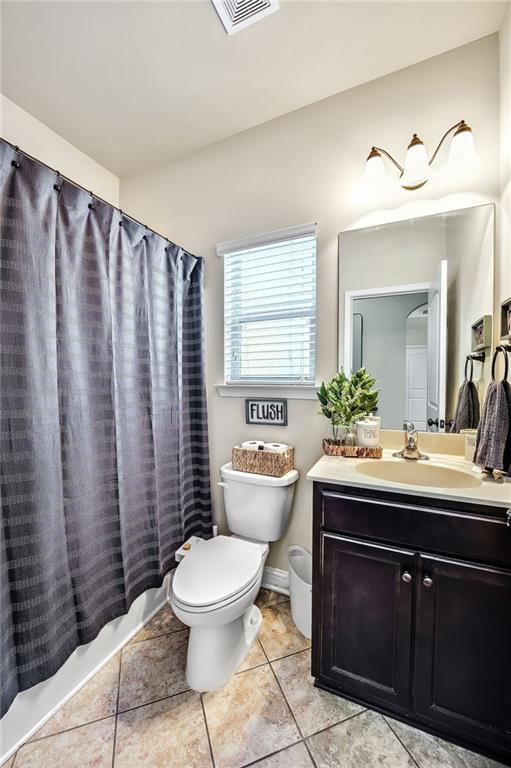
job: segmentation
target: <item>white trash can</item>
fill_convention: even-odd
[[[288,547],[288,567],[291,611],[293,620],[300,632],[308,638],[311,637],[312,584],[312,556],[310,552],[298,545]]]

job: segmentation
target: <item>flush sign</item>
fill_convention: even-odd
[[[281,426],[287,426],[287,400],[283,399],[245,399],[246,417],[246,424],[263,424]]]

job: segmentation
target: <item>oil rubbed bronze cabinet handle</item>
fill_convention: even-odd
[[[426,588],[430,588],[433,584],[433,581],[431,577],[429,576],[425,576],[423,580],[423,584]]]
[[[408,583],[410,583],[412,580],[412,576],[408,571],[404,571],[402,574],[401,578],[403,582]]]

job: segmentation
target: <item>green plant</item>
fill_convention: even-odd
[[[339,428],[344,427],[350,428],[357,420],[365,417],[374,410],[378,402],[378,392],[373,389],[376,380],[364,368],[360,368],[349,378],[342,369],[336,374],[330,382],[323,382],[318,392],[318,397],[321,407],[321,412],[331,423],[334,442],[338,440]]]

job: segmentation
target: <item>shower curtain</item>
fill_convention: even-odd
[[[77,646],[92,641],[107,622],[127,612],[133,601],[148,588],[159,586],[166,572],[174,566],[174,552],[191,533],[206,537],[212,532],[203,351],[203,262],[43,166],[0,140],[1,195],[0,394],[1,441],[0,454],[2,518],[1,535],[1,715],[6,711],[17,693],[53,675]]]

